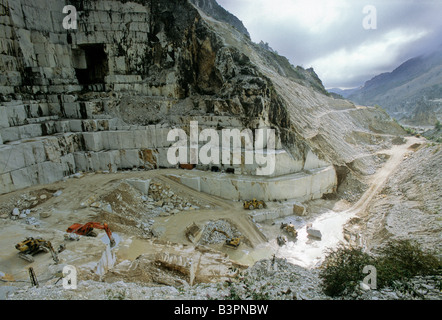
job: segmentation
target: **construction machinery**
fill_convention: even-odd
[[[15,245],[15,249],[19,250],[19,257],[29,262],[34,262],[33,256],[38,253],[43,251],[44,252],[50,252],[54,261],[59,264],[59,259],[57,254],[53,248],[51,242],[45,240],[41,238],[36,238],[28,237],[23,241]]]
[[[97,233],[93,230],[96,229],[100,229],[105,230],[106,233],[110,241],[110,247],[114,247],[116,243],[113,236],[111,231],[106,223],[101,224],[97,222],[89,222],[85,224],[74,224],[69,227],[66,231],[66,232],[75,234],[83,236],[93,237],[97,237]]]
[[[293,237],[296,238],[298,233],[297,233],[296,229],[294,225],[290,223],[281,223],[281,229],[283,230]]]
[[[240,246],[242,238],[234,238],[230,237],[227,233],[221,230],[215,229],[213,229],[211,233],[218,232],[226,236],[227,239],[226,240],[224,244],[227,247],[231,248],[236,249]]]
[[[255,199],[248,201],[244,201],[243,208],[244,206],[244,209],[254,210],[256,208],[261,209],[265,207],[266,205],[264,201],[260,200]]]
[[[28,271],[30,278],[30,279],[32,286],[37,287],[39,287],[38,281],[36,276],[35,272],[31,266],[28,270]]]
[[[200,238],[202,233],[202,231],[199,226],[197,226],[194,222],[193,224],[187,227],[185,232],[186,236],[190,242],[191,241],[194,244],[196,244]]]
[[[278,235],[277,240],[278,245],[281,246],[285,245],[287,242],[288,241],[286,237],[282,235]]]

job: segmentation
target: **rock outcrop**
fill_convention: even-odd
[[[229,24],[245,35],[250,38],[250,35],[247,29],[241,21],[235,16],[230,13],[222,7],[214,0],[190,0],[191,2],[210,16],[218,20]]]
[[[167,141],[167,133],[173,128],[181,128],[189,133],[189,121],[198,121],[200,129],[213,128],[220,131],[225,128],[249,129],[266,128],[276,130],[276,149],[282,157],[277,172],[281,175],[335,166],[345,166],[360,159],[361,166],[370,167],[376,161],[369,156],[374,152],[389,146],[394,136],[404,133],[387,115],[374,108],[358,108],[349,102],[330,98],[314,71],[291,66],[288,61],[271,50],[253,43],[239,21],[218,6],[215,1],[88,1],[74,0],[69,2],[77,9],[78,29],[68,30],[63,29],[65,1],[41,0],[31,3],[20,0],[2,2],[0,14],[2,30],[0,46],[3,76],[0,85],[0,192],[5,193],[33,185],[52,182],[79,171],[113,171],[137,167],[147,169],[171,167],[166,152],[173,142]],[[251,175],[256,174],[254,170],[239,165],[234,173]]]

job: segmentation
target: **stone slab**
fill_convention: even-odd
[[[142,166],[144,166],[144,162],[142,160],[140,156],[140,150],[136,149],[130,149],[126,150],[121,150],[119,151],[120,155],[120,160],[121,162],[120,169],[127,169],[138,168]]]
[[[332,166],[329,167],[316,169],[315,172],[291,174],[283,176],[271,178],[267,177],[254,177],[242,176],[219,173],[210,173],[200,176],[200,191],[230,200],[243,200],[255,198],[266,201],[289,200],[306,201],[320,198],[324,193],[328,193],[333,191],[337,184],[336,172]],[[192,177],[192,171],[186,174],[186,179],[181,178],[181,182],[190,187],[194,187],[194,183],[187,177]],[[287,210],[293,215],[293,206]]]
[[[8,108],[4,106],[0,106],[0,129],[4,128],[8,128],[10,126],[9,121],[7,109]]]
[[[137,179],[127,179],[126,182],[133,187],[139,191],[144,195],[148,195],[149,191],[150,184],[151,180],[149,179],[145,180]]]
[[[90,133],[84,132],[86,133],[82,133],[87,151],[94,151],[96,152],[104,150],[104,149],[101,137],[101,132],[88,132]]]

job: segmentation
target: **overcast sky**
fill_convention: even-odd
[[[299,65],[305,68],[313,67],[327,88],[337,87],[348,88],[360,86],[366,81],[383,72],[390,72],[408,59],[434,50],[442,45],[442,0],[217,0],[219,4],[242,20],[254,42],[265,41],[280,54],[288,58],[294,66]],[[376,27],[376,29],[364,29],[364,21],[366,26]],[[363,11],[366,6],[371,6],[369,11]],[[376,20],[370,19],[376,12]]]

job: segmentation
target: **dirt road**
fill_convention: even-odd
[[[375,174],[369,177],[368,181],[369,187],[357,202],[349,208],[339,211],[338,206],[321,214],[311,221],[313,227],[321,231],[322,235],[322,240],[311,239],[308,235],[305,226],[298,228],[298,236],[296,241],[289,241],[284,247],[279,247],[274,241],[269,243],[267,249],[275,252],[278,257],[285,258],[290,262],[296,264],[309,268],[316,267],[322,260],[326,251],[331,248],[335,248],[340,243],[346,243],[349,239],[351,244],[363,244],[358,234],[358,225],[351,224],[352,219],[356,217],[363,217],[366,213],[366,209],[381,190],[390,176],[392,175],[408,153],[413,152],[413,145],[423,143],[425,140],[414,137],[408,137],[405,144],[394,146],[389,150],[383,150],[378,153],[389,154],[391,156]],[[272,236],[276,237],[276,233]]]
[[[173,191],[185,197],[193,197],[198,199],[204,204],[210,205],[210,209],[190,210],[164,217],[155,217],[154,227],[164,230],[159,239],[170,243],[191,244],[185,235],[185,229],[194,222],[202,228],[208,221],[225,220],[241,232],[244,237],[244,242],[238,251],[213,245],[213,248],[223,251],[236,261],[250,265],[263,258],[267,258],[273,254],[287,259],[291,262],[310,267],[314,266],[324,256],[324,250],[344,240],[344,227],[354,217],[363,217],[367,208],[407,154],[413,152],[413,145],[424,143],[423,139],[408,137],[405,144],[393,146],[390,150],[384,150],[379,153],[388,154],[389,158],[375,174],[369,177],[369,188],[349,210],[340,211],[336,208],[318,217],[313,221],[313,225],[322,231],[323,237],[321,241],[314,241],[308,238],[304,227],[298,230],[298,238],[281,248],[276,243],[275,238],[280,231],[275,228],[274,234],[264,233],[260,231],[239,202],[228,201],[196,191],[175,181],[173,175],[180,174],[181,170],[163,170],[128,172],[112,174],[86,174],[80,178],[72,178],[49,185],[37,186],[5,195],[0,196],[0,203],[11,211],[19,203],[26,203],[26,197],[38,202],[33,208],[31,216],[38,218],[41,213],[50,212],[49,217],[40,220],[40,227],[29,225],[23,220],[12,221],[7,217],[0,226],[0,244],[3,249],[0,255],[0,271],[10,274],[16,279],[26,279],[28,264],[17,257],[17,251],[14,247],[16,243],[29,236],[42,236],[56,245],[62,242],[66,228],[73,223],[83,223],[100,218],[100,211],[89,206],[94,201],[114,190],[123,180],[132,178],[149,179],[169,185]],[[70,244],[70,249],[63,255],[68,262],[80,264],[92,263],[100,259],[104,247],[99,238],[81,241],[75,244]],[[52,262],[50,255],[44,254],[36,258],[34,265],[37,272],[44,272]],[[136,254],[149,253],[150,241],[136,238]],[[127,239],[133,239],[134,235],[121,232],[120,236],[123,242]],[[137,257],[127,249],[123,256]],[[52,195],[57,191],[62,191],[61,195],[57,196]]]
[[[367,223],[370,219],[371,229],[376,230],[382,230],[384,227],[384,223],[385,215],[380,215],[376,217],[368,217],[367,208],[373,203],[373,199],[380,193],[388,180],[396,171],[399,166],[407,155],[413,152],[423,144],[426,140],[422,138],[412,137],[407,137],[405,144],[395,146],[391,149],[378,152],[384,154],[388,154],[390,157],[383,167],[370,179],[369,184],[370,186],[357,203],[345,212],[346,214],[350,214],[352,218],[357,218],[354,220],[349,222],[345,227],[345,231],[347,234],[347,240],[350,239],[350,243],[364,246],[368,245],[361,235],[367,227],[364,223]]]
[[[375,195],[379,193],[382,188],[389,177],[394,173],[396,169],[403,160],[405,155],[408,153],[413,152],[412,146],[417,144],[421,144],[425,142],[425,139],[421,138],[413,137],[408,137],[405,144],[393,146],[390,150],[384,150],[377,152],[380,154],[386,154],[390,156],[390,157],[381,169],[377,172],[370,178],[369,183],[370,187],[368,189],[357,202],[357,203],[348,210],[355,214],[359,214],[363,213],[367,206],[372,200]]]

